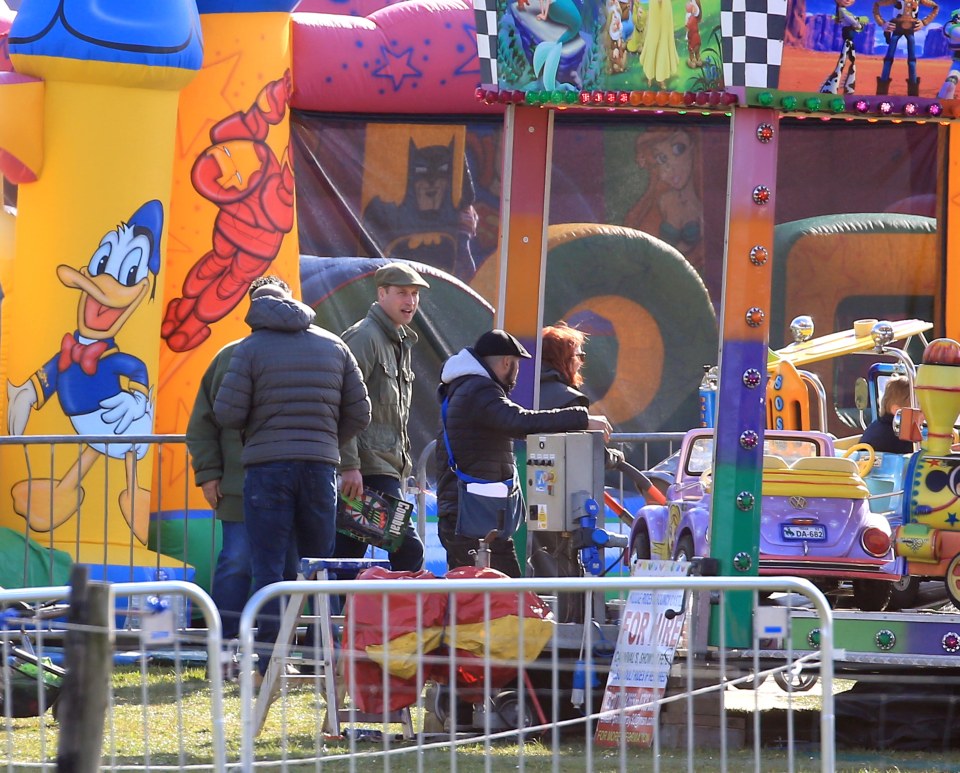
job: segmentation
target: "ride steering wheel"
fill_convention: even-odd
[[[858,474],[862,477],[866,477],[872,469],[875,461],[876,456],[874,448],[870,444],[864,443],[857,443],[844,451],[843,458],[850,458],[855,453],[859,451],[866,452],[866,456],[855,461],[858,467]]]

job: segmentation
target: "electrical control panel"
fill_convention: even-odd
[[[554,532],[571,532],[580,526],[579,519],[588,514],[585,509],[588,499],[603,506],[605,449],[603,434],[597,430],[580,432],[527,435],[527,523],[529,531]]]

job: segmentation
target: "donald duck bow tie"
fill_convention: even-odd
[[[103,341],[97,341],[90,344],[83,344],[77,341],[73,334],[67,332],[62,339],[58,367],[59,371],[64,371],[74,363],[79,364],[83,372],[87,375],[92,375],[96,373],[99,358],[109,347],[108,343]]]

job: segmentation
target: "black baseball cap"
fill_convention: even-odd
[[[496,356],[517,356],[523,358],[533,358],[530,354],[514,336],[501,329],[494,329],[483,334],[478,338],[473,348],[474,353],[479,357]]]

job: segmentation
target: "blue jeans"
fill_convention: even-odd
[[[424,567],[424,545],[416,529],[416,524],[411,522],[405,532],[403,540],[396,550],[388,554],[392,570],[416,572]],[[391,476],[383,475],[363,476],[364,486],[389,496],[403,500],[400,480]],[[369,545],[339,532],[336,535],[336,545],[334,555],[339,558],[362,558],[365,554]],[[338,579],[353,579],[344,575]]]
[[[917,77],[917,72],[915,48],[915,41],[913,31],[905,32],[895,29],[891,34],[887,52],[884,57],[880,79],[885,80],[889,80],[894,59],[900,38],[903,37],[906,41],[908,72],[908,78],[915,81]]]
[[[252,592],[252,581],[253,577],[250,541],[245,523],[241,521],[221,521],[222,545],[214,572],[211,595],[221,617],[223,640],[229,640],[238,637],[240,615]],[[284,580],[296,580],[298,571],[298,557],[295,549],[291,549],[287,555],[284,571]]]
[[[224,640],[237,638],[240,614],[250,595],[252,578],[250,542],[244,521],[225,521],[221,521],[222,545],[214,571],[211,596],[221,616]]]
[[[251,549],[254,591],[283,580],[292,556],[325,558],[332,556],[335,541],[336,483],[334,464],[294,460],[251,465],[245,467],[244,490],[244,516]],[[279,629],[280,615],[280,600],[275,598],[263,605],[257,619],[257,641],[270,646],[259,648],[259,668],[262,674],[266,670]]]

